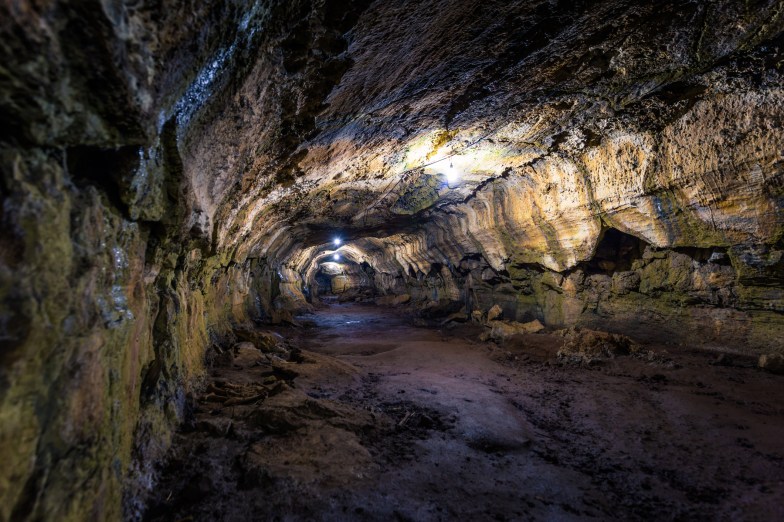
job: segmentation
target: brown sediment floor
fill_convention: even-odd
[[[305,327],[280,329],[289,344],[303,350],[286,362],[245,349],[212,370],[210,387],[195,402],[189,420],[178,435],[148,511],[148,520],[580,520],[584,519],[727,520],[784,520],[784,377],[765,374],[741,359],[714,364],[716,355],[679,349],[669,354],[665,345],[649,347],[660,355],[653,359],[619,357],[588,366],[560,363],[555,355],[563,340],[555,334],[531,334],[505,346],[476,342],[481,326],[417,327],[402,313],[373,305],[334,304],[309,317]]]

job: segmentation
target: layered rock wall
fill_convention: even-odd
[[[0,143],[0,358],[0,460],[0,520],[115,520],[138,517],[146,489],[154,484],[153,464],[164,456],[173,430],[182,419],[186,396],[203,374],[205,350],[229,331],[232,323],[258,318],[266,312],[259,302],[262,265],[255,258],[236,263],[218,255],[193,230],[194,201],[183,173],[178,134],[183,133],[184,114],[199,111],[208,93],[197,94],[205,73],[232,40],[243,37],[242,20],[258,18],[260,11],[226,2],[126,6],[121,4],[49,2],[35,4],[14,2],[0,5],[0,113],[4,122]]]

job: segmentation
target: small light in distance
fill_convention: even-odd
[[[340,255],[336,253],[336,254],[333,255],[333,259],[336,261],[339,261],[340,259]]]
[[[333,243],[336,247],[337,246],[341,245],[342,242],[340,238],[334,238]]]

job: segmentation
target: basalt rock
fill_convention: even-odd
[[[411,297],[407,294],[400,295],[391,295],[379,297],[375,301],[376,304],[382,306],[397,306],[408,303]]]
[[[487,322],[490,323],[496,320],[502,318],[503,314],[503,309],[499,305],[495,304],[487,311]]]
[[[491,327],[490,337],[496,340],[502,341],[510,339],[516,335],[537,333],[545,328],[539,320],[535,320],[525,323],[521,323],[513,321],[492,321],[487,324]]]
[[[572,328],[565,332],[564,344],[557,354],[558,358],[590,362],[596,360],[637,353],[641,350],[638,345],[628,337],[624,335],[581,328]]]
[[[758,366],[763,369],[772,373],[780,374],[784,374],[784,355],[777,353],[775,354],[764,354],[759,357]]]

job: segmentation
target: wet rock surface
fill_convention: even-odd
[[[784,450],[780,435],[784,417],[775,395],[781,379],[750,366],[742,368],[711,364],[711,355],[694,351],[663,358],[663,347],[645,345],[646,350],[660,352],[657,359],[616,356],[592,366],[567,365],[557,353],[564,342],[562,334],[533,334],[497,345],[471,342],[482,326],[465,324],[458,330],[412,327],[410,317],[376,305],[333,305],[312,316],[312,328],[280,330],[290,344],[303,348],[300,361],[272,360],[240,368],[236,361],[211,369],[207,391],[196,397],[184,428],[178,434],[146,519],[317,520],[510,520],[587,518],[641,520],[668,518],[768,520],[780,517],[784,488],[780,471]],[[597,331],[582,331],[569,342],[587,346],[627,344],[628,339]],[[250,401],[230,405],[235,394]],[[225,390],[216,399],[213,390]]]

